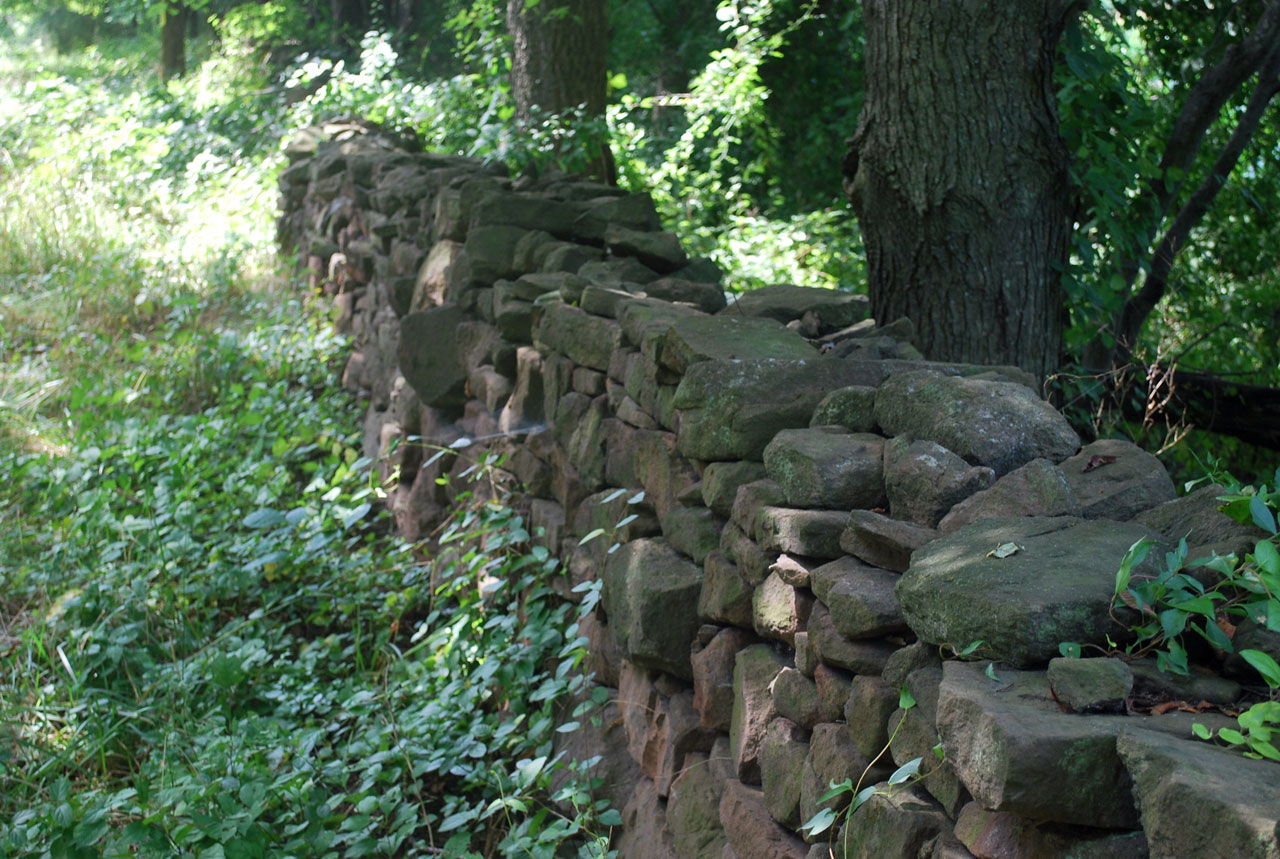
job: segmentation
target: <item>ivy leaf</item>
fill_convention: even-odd
[[[1277,522],[1275,516],[1261,496],[1255,495],[1249,500],[1249,510],[1253,523],[1262,529],[1273,535],[1277,534]]]
[[[1255,669],[1272,689],[1280,688],[1280,666],[1273,657],[1262,651],[1252,649],[1240,650],[1239,655]]]
[[[888,782],[891,785],[897,785],[905,782],[913,776],[918,774],[922,761],[920,756],[909,761],[900,767],[889,777]]]
[[[800,827],[811,835],[817,835],[829,829],[836,820],[838,816],[837,812],[829,808],[822,809],[807,822]]]
[[[287,522],[286,515],[277,510],[269,508],[261,508],[244,517],[243,524],[247,527],[254,529],[264,529],[278,526]]]

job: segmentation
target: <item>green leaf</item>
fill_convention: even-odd
[[[1000,678],[996,675],[994,667],[994,662],[989,662],[985,669],[984,673],[988,678],[995,682],[1000,682]]]
[[[899,707],[904,710],[908,710],[916,705],[916,701],[904,683],[900,691],[899,702]]]
[[[1255,495],[1249,500],[1249,510],[1253,523],[1262,529],[1273,535],[1277,534],[1277,522],[1275,516],[1261,496]]]
[[[1113,597],[1117,597],[1127,590],[1130,581],[1133,567],[1141,563],[1147,556],[1154,542],[1147,538],[1142,538],[1131,545],[1131,546],[1122,560],[1116,576],[1116,583]]]
[[[903,783],[918,773],[923,760],[920,756],[909,761],[900,767],[889,777],[888,782],[891,786]]]
[[[1212,736],[1212,731],[1203,724],[1201,723],[1193,723],[1192,731],[1195,736],[1203,740],[1209,740]]]
[[[584,545],[594,539],[605,534],[605,529],[601,528],[596,528],[584,536],[578,543],[579,546]]]
[[[1246,742],[1244,735],[1238,731],[1227,728],[1223,728],[1218,731],[1218,735],[1225,741],[1234,745],[1244,745]]]
[[[243,521],[244,526],[254,529],[274,528],[287,522],[286,515],[277,510],[269,508],[261,508],[249,514]]]
[[[610,493],[599,501],[598,504],[603,505],[607,504],[610,502],[627,493],[628,490],[624,489],[616,489],[614,492]]]
[[[972,642],[957,654],[957,656],[963,658],[971,655],[981,647],[985,642],[980,639]]]
[[[853,799],[849,807],[849,815],[854,812],[877,792],[876,786],[870,786],[858,792]]]
[[[363,518],[371,509],[371,504],[365,502],[347,513],[342,518],[342,528],[344,531],[349,529]]]
[[[818,799],[819,803],[826,802],[839,796],[853,791],[853,784],[851,779],[847,778],[839,783],[832,781],[829,785],[829,789]]]
[[[806,831],[811,835],[817,835],[829,829],[838,817],[838,813],[830,808],[823,808],[816,813],[812,818],[801,826],[800,829]]]
[[[1081,657],[1082,649],[1080,644],[1075,642],[1060,642],[1059,647],[1060,655],[1067,658],[1077,659]]]
[[[1239,655],[1249,663],[1263,678],[1266,683],[1273,689],[1280,688],[1280,666],[1273,657],[1264,652],[1253,649],[1240,650]]]
[[[1253,554],[1254,560],[1265,573],[1274,576],[1280,576],[1280,554],[1271,540],[1258,541]]]

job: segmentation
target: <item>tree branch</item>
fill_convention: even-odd
[[[1188,171],[1208,130],[1228,100],[1239,88],[1266,60],[1280,40],[1280,0],[1270,0],[1251,32],[1242,42],[1227,48],[1221,60],[1205,72],[1191,89],[1170,132],[1158,170],[1140,198],[1150,205],[1150,213],[1139,213],[1136,220],[1157,226],[1163,222],[1183,183],[1167,181],[1170,171]],[[1136,282],[1140,270],[1142,255],[1146,247],[1121,260],[1119,267],[1126,290]]]
[[[1245,111],[1206,177],[1179,211],[1154,252],[1150,270],[1144,279],[1142,288],[1123,305],[1117,329],[1117,348],[1126,356],[1135,344],[1143,323],[1167,291],[1169,277],[1175,257],[1186,241],[1191,230],[1203,217],[1235,166],[1268,109],[1270,101],[1280,90],[1280,39],[1272,47],[1259,73],[1258,80]]]

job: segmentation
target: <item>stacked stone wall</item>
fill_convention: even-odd
[[[1191,720],[1228,723],[1216,714],[1133,715],[1135,703],[1156,698],[1236,702],[1240,683],[1208,672],[1177,682],[1144,663],[1058,659],[1060,641],[1102,645],[1125,634],[1109,610],[1115,570],[1130,545],[1143,536],[1158,542],[1142,574],[1179,538],[1222,551],[1246,549],[1256,534],[1216,512],[1213,487],[1180,500],[1157,459],[1122,440],[1082,443],[1021,370],[923,361],[907,320],[873,322],[863,297],[780,284],[727,301],[716,265],[687,257],[678,238],[662,229],[650,198],[565,175],[515,179],[474,160],[404,150],[394,138],[355,123],[308,130],[294,143],[282,178],[281,243],[334,298],[338,326],[354,338],[343,384],[368,398],[364,451],[377,462],[399,531],[418,540],[444,519],[459,476],[485,448],[504,454],[530,525],[565,562],[553,585],[568,599],[580,599],[582,583],[602,581],[600,608],[585,622],[596,680],[609,690],[602,724],[565,737],[569,753],[602,756],[603,791],[625,814],[617,842],[624,857],[930,857],[1278,856],[1276,768],[1189,741]],[[882,783],[899,766],[920,756],[926,779],[879,793],[832,832],[807,839],[798,827],[821,809],[849,799],[822,800],[831,782]],[[459,456],[424,456],[426,446],[457,448]],[[916,706],[899,707],[904,688]]]

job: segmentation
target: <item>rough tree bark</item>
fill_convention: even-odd
[[[864,0],[866,102],[844,160],[845,187],[860,222],[867,253],[871,308],[876,317],[887,321],[905,315],[914,320],[921,350],[930,358],[1017,365],[1044,377],[1057,367],[1060,357],[1063,313],[1060,280],[1070,232],[1073,197],[1067,170],[1069,155],[1059,137],[1053,78],[1056,46],[1066,24],[1078,11],[1077,0],[973,0],[963,3],[922,0]]]
[[[506,17],[513,44],[511,79],[517,119],[521,122],[529,121],[536,106],[545,115],[584,105],[589,116],[603,116],[606,103],[608,34],[605,0],[507,0]],[[612,162],[607,146],[590,170],[599,178],[611,180]]]
[[[161,26],[161,48],[160,75],[161,81],[166,81],[175,76],[180,76],[186,73],[185,40],[187,20],[191,10],[183,3],[169,2],[163,7]]]

